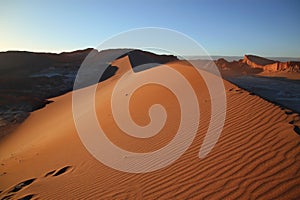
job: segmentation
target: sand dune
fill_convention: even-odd
[[[210,108],[211,104],[207,88],[202,78],[196,74],[193,68],[180,61],[175,61],[168,65],[183,74],[189,81],[196,92],[201,113],[198,132],[195,139],[190,147],[176,162],[169,166],[153,172],[144,174],[134,174],[121,172],[108,167],[96,160],[84,147],[77,134],[72,115],[72,93],[68,93],[62,96],[52,99],[54,103],[49,104],[46,108],[36,111],[13,133],[0,141],[0,198],[10,197],[16,199],[24,197],[46,199],[205,199],[300,199],[299,187],[300,181],[300,138],[294,130],[294,125],[288,122],[299,122],[299,116],[280,108],[229,83],[224,81],[227,98],[227,113],[225,125],[220,139],[208,156],[203,159],[199,159],[198,152],[208,128],[211,112]],[[98,85],[96,96],[96,107],[98,119],[103,127],[107,130],[107,137],[117,145],[129,151],[146,152],[158,149],[165,145],[175,136],[171,134],[178,129],[179,114],[178,103],[173,94],[164,88],[156,85],[149,85],[137,91],[132,97],[130,105],[133,119],[140,125],[146,125],[149,121],[147,114],[150,105],[158,102],[165,106],[168,116],[165,127],[154,137],[147,139],[136,139],[124,134],[115,124],[111,115],[109,95],[120,76],[132,68],[126,55],[114,64],[119,67],[116,75]],[[144,70],[138,73],[147,73],[160,67]],[[128,84],[131,80],[129,75]],[[175,79],[174,84],[178,84]]]

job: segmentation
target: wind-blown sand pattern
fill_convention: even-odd
[[[104,165],[90,155],[81,142],[77,134],[72,116],[72,93],[68,93],[62,96],[52,99],[55,102],[42,109],[36,111],[14,132],[0,141],[0,198],[15,199],[23,198],[29,199],[175,199],[300,199],[300,138],[294,130],[299,122],[299,116],[278,107],[229,83],[224,81],[227,97],[227,113],[225,125],[219,141],[207,157],[199,160],[198,153],[209,124],[210,116],[210,98],[205,84],[201,77],[196,74],[193,68],[181,61],[169,62],[169,66],[179,71],[189,80],[195,91],[199,100],[201,119],[196,137],[189,149],[174,163],[160,170],[144,174],[134,174],[121,172],[110,168]],[[107,131],[107,135],[116,145],[127,150],[139,152],[145,152],[156,150],[167,144],[172,138],[178,127],[180,112],[177,101],[170,91],[156,85],[149,85],[137,91],[132,98],[130,106],[133,118],[138,124],[145,125],[150,121],[147,114],[149,106],[156,102],[165,106],[168,114],[166,125],[159,134],[149,139],[134,139],[122,133],[115,124],[111,115],[110,106],[110,95],[114,85],[120,76],[131,69],[127,56],[115,62],[119,69],[115,76],[99,84],[96,95],[96,111],[101,124]],[[153,68],[138,73],[146,73]],[[178,84],[175,79],[174,84]]]

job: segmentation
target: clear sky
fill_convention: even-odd
[[[104,40],[120,32],[135,28],[148,27],[160,27],[173,29],[188,35],[198,42],[212,55],[225,55],[238,56],[250,53],[265,56],[300,57],[300,1],[296,0],[221,0],[126,0],[103,0],[93,1],[76,0],[78,1],[54,0],[49,1],[43,0],[0,0],[0,51],[19,50],[57,52],[74,50],[89,47],[96,47]]]

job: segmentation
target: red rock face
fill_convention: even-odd
[[[215,61],[214,61],[221,73],[221,74],[224,78],[233,76],[237,76],[249,74],[255,74],[259,73],[263,71],[261,68],[256,68],[252,67],[246,63],[242,60],[229,62],[226,60],[222,58]]]
[[[300,72],[300,62],[282,62],[270,60],[265,58],[251,55],[245,55],[243,60],[242,62],[247,64],[248,65],[253,68],[259,68],[263,70],[264,71],[276,72],[279,71],[296,72]]]

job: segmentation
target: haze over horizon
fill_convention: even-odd
[[[132,29],[146,27],[158,27],[176,30],[190,36],[205,48],[210,55],[235,56],[241,56],[245,54],[254,54],[266,57],[299,57],[300,53],[300,28],[298,22],[300,14],[297,10],[300,4],[297,0],[280,1],[239,1],[233,0],[224,2],[216,0],[212,1],[186,1],[178,0],[170,2],[164,1],[139,1],[133,0],[129,2],[115,1],[76,1],[71,4],[67,1],[54,1],[50,2],[31,0],[26,2],[20,1],[9,1],[5,0],[0,2],[0,20],[1,24],[0,51],[16,50],[40,52],[62,52],[76,50],[91,47],[95,48],[102,42],[118,33]],[[181,48],[189,48],[182,44]]]

